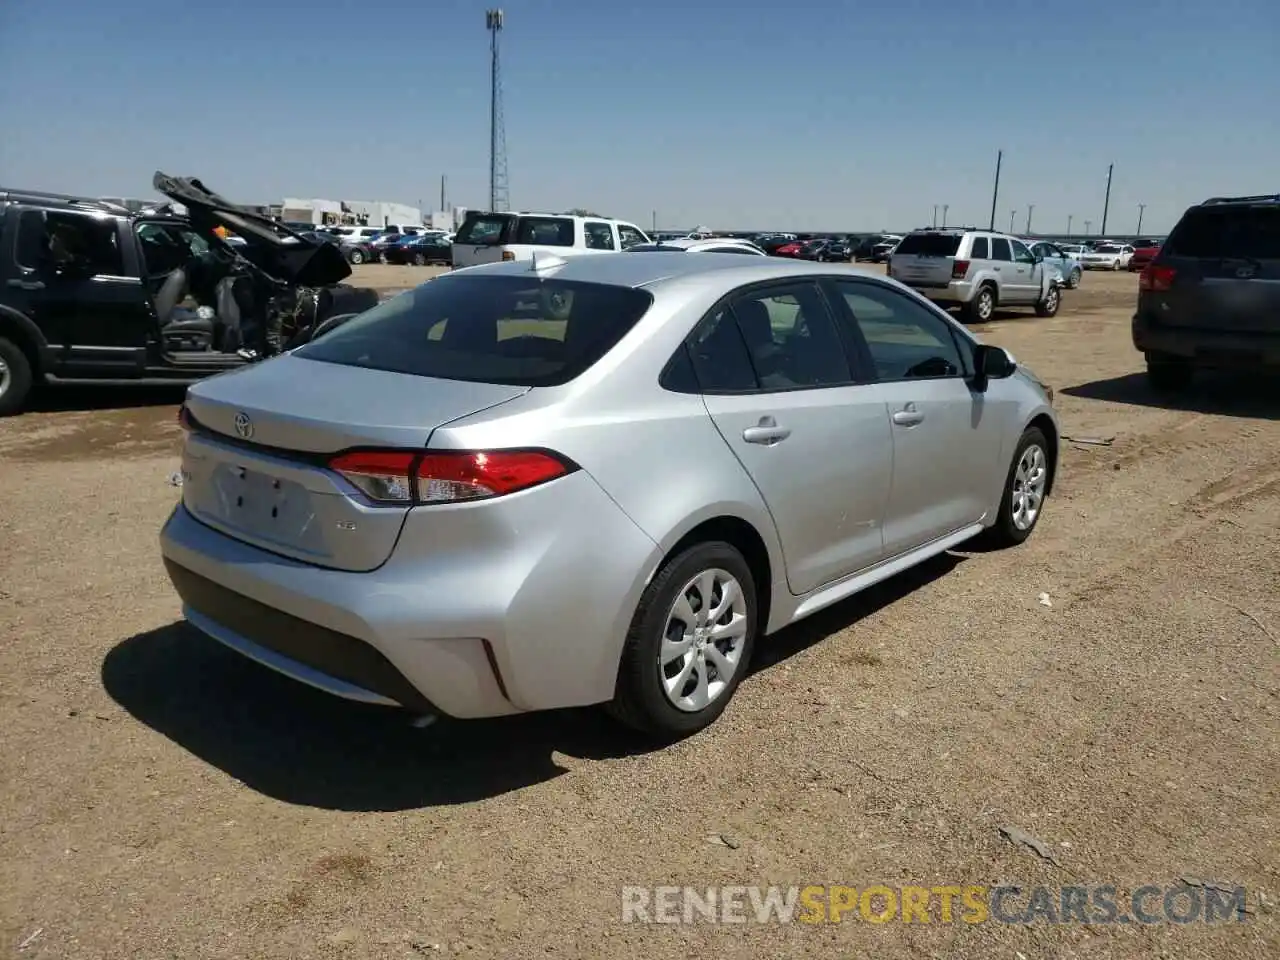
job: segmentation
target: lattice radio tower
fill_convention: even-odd
[[[499,37],[504,25],[504,12],[500,9],[486,10],[486,26],[491,38],[491,93],[490,116],[490,211],[507,211],[509,203],[508,177],[500,65],[500,52]]]

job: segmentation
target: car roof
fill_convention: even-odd
[[[562,264],[547,269],[542,275],[565,281],[590,282],[629,287],[645,287],[694,276],[733,273],[733,285],[784,278],[838,273],[883,280],[883,274],[856,267],[761,257],[746,257],[733,253],[708,253],[695,257],[672,257],[660,252],[633,251],[625,254],[572,255],[561,258]],[[509,276],[532,275],[535,271],[529,260],[485,264],[452,271],[430,282],[438,282],[457,276]]]
[[[643,245],[646,249],[658,246],[689,250],[706,246],[743,246],[758,249],[752,241],[740,238],[710,238],[698,239],[686,237],[676,239],[657,241]]]

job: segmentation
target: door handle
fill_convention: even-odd
[[[908,403],[903,409],[892,414],[892,419],[895,424],[906,426],[914,426],[924,421],[924,414],[918,411],[914,403]]]
[[[771,446],[789,437],[791,432],[790,428],[779,426],[771,415],[759,418],[758,426],[745,428],[742,435],[745,442]]]
[[[45,282],[38,280],[30,281],[17,278],[12,278],[7,281],[8,286],[30,291],[41,290],[45,288]]]

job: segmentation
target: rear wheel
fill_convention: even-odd
[[[362,252],[357,249],[350,250],[349,258],[350,264],[357,265],[364,263],[364,256]]]
[[[1079,287],[1082,279],[1082,273],[1079,268],[1075,268],[1071,272],[1067,279],[1067,287],[1070,289],[1075,289]]]
[[[719,541],[696,544],[668,560],[643,593],[624,644],[614,700],[606,707],[615,718],[634,729],[662,739],[676,739],[693,734],[711,724],[722,713],[747,670],[757,630],[758,607],[754,579],[740,552],[729,544]]]
[[[427,262],[426,257],[420,253],[414,253],[412,260],[413,264],[419,266],[424,266]]]
[[[990,320],[994,312],[996,301],[994,289],[987,284],[982,286],[971,300],[964,305],[963,311],[966,318],[973,322],[984,322]]]
[[[31,390],[33,379],[30,361],[21,349],[10,340],[0,337],[0,416],[15,414],[21,410]]]
[[[1149,385],[1155,390],[1161,392],[1174,392],[1184,390],[1190,386],[1194,372],[1192,364],[1184,359],[1153,354],[1147,354],[1147,377]]]

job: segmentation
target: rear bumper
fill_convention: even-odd
[[[1230,333],[1193,328],[1156,327],[1144,322],[1139,314],[1134,316],[1132,327],[1132,337],[1135,348],[1141,352],[1179,358],[1193,363],[1197,366],[1230,369],[1244,369],[1257,368],[1280,369],[1280,334]]]
[[[269,553],[205,526],[179,504],[161,531],[161,549],[169,575],[197,627],[232,648],[287,675],[340,696],[462,718],[488,717],[601,702],[612,698],[622,644],[645,581],[660,558],[659,548],[582,471],[498,502],[411,509],[393,555],[380,569],[365,573],[325,569]]]
[[[975,283],[967,280],[961,281],[951,281],[943,283],[929,284],[904,279],[891,273],[891,276],[930,300],[947,303],[967,303],[972,299],[976,289]]]

